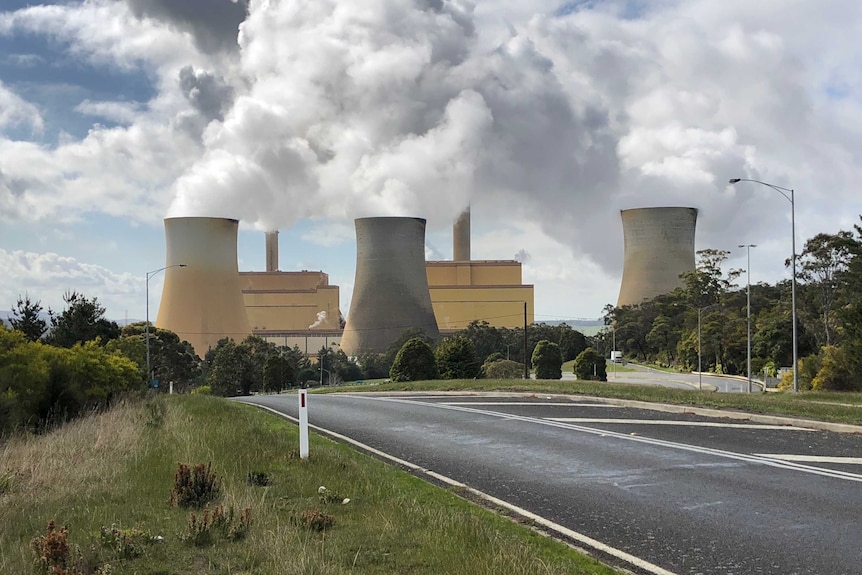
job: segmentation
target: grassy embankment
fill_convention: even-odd
[[[174,575],[209,573],[239,574],[446,573],[483,574],[583,573],[612,574],[611,570],[563,545],[469,503],[451,493],[327,439],[311,436],[311,458],[303,461],[296,456],[298,441],[296,426],[252,407],[205,396],[164,396],[158,399],[125,404],[43,435],[17,436],[0,443],[0,573],[23,574],[34,572],[31,539],[44,534],[49,520],[68,527],[68,542],[80,549],[89,573]],[[215,503],[238,511],[250,507],[253,523],[245,538],[234,542],[213,529],[214,542],[199,546],[183,540],[191,511],[169,505],[178,463],[194,464],[209,461],[221,482],[221,495]],[[334,525],[320,533],[303,527],[303,512],[312,508],[333,517]],[[117,528],[112,548],[101,547],[100,527]],[[323,485],[340,500],[327,503],[319,501],[318,488]],[[249,473],[261,484],[265,473],[269,486],[249,484]],[[163,536],[164,542],[149,542],[148,536]],[[352,499],[347,505],[340,503],[341,496]]]
[[[686,390],[611,382],[600,382],[569,380],[518,380],[446,380],[400,383],[382,383],[345,386],[325,389],[321,391],[490,391],[567,394],[634,400],[749,412],[763,414],[792,416],[834,422],[862,425],[862,393],[808,392],[793,394],[789,392],[740,394],[718,393],[708,391]]]

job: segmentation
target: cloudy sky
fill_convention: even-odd
[[[654,206],[698,207],[697,248],[729,249],[731,267],[745,267],[745,254],[735,246],[751,243],[751,280],[773,282],[789,276],[782,262],[790,255],[790,203],[771,188],[748,183],[726,184],[731,177],[754,178],[796,190],[797,250],[813,234],[851,228],[862,212],[862,39],[862,4],[854,0],[585,0],[566,3],[547,0],[239,0],[96,0],[33,4],[34,0],[3,0],[0,29],[0,309],[10,309],[20,293],[61,310],[63,291],[74,289],[101,299],[113,319],[145,317],[146,273],[164,266],[164,216],[215,216],[240,218],[239,269],[264,270],[264,230],[279,228],[281,269],[323,269],[341,289],[342,306],[349,308],[355,261],[353,217],[404,214],[428,218],[427,252],[432,260],[452,258],[450,221],[468,204],[472,205],[474,259],[522,259],[524,281],[535,285],[537,320],[598,317],[604,304],[616,302],[622,265],[621,209]],[[161,291],[161,274],[150,280],[151,317],[155,317]]]

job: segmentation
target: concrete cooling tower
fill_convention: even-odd
[[[348,356],[356,356],[365,353],[384,353],[405,329],[417,327],[435,339],[438,335],[438,329],[430,297],[425,266],[424,246],[426,221],[420,218],[398,217],[373,217],[355,219],[357,250],[355,281],[350,311],[341,341],[341,347]]]
[[[685,284],[679,275],[695,270],[695,231],[698,209],[685,207],[657,207],[622,210],[621,215],[624,232],[624,268],[617,306],[636,305],[660,295],[668,293]]]
[[[166,264],[164,287],[155,326],[173,331],[181,338],[190,342],[198,355],[202,356],[221,339],[227,337],[239,342],[249,335],[251,331],[243,300],[237,260],[237,242],[238,220],[221,218],[191,217],[165,218],[166,248]],[[172,267],[184,264],[184,268]]]

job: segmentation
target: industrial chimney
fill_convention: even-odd
[[[431,302],[426,274],[424,252],[426,219],[401,217],[373,217],[355,219],[357,251],[355,281],[350,311],[341,341],[341,348],[348,356],[357,356],[364,353],[384,353],[405,329],[419,327],[431,338],[438,337],[438,328]]]
[[[453,261],[469,261],[471,258],[471,220],[470,205],[459,216],[453,227]]]
[[[237,242],[238,220],[222,218],[192,217],[165,218],[166,248],[166,265],[164,286],[156,326],[174,331],[182,339],[190,342],[198,355],[202,356],[222,338],[231,338],[239,342],[249,335],[251,331],[243,300],[237,262]]]
[[[266,242],[265,246],[266,252],[266,272],[273,272],[278,271],[278,231],[271,231],[266,233]]]
[[[636,305],[660,295],[669,293],[684,284],[679,274],[695,271],[695,232],[698,209],[686,207],[657,207],[621,210],[624,235],[624,263],[622,280],[617,306]]]

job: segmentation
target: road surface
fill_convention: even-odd
[[[395,395],[333,394],[309,396],[309,423],[472,488],[546,520],[552,529],[584,546],[599,547],[600,555],[637,573],[770,574],[862,574],[862,436],[769,425],[614,406],[591,400],[546,396],[407,394]],[[297,416],[297,395],[285,394],[241,399]]]

